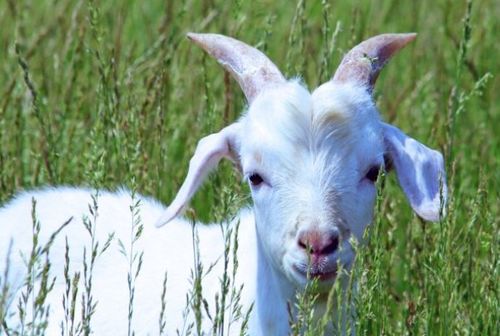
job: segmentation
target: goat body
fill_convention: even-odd
[[[186,294],[193,288],[189,281],[194,264],[192,241],[192,225],[185,219],[176,219],[160,231],[153,226],[165,208],[154,200],[138,195],[133,199],[127,190],[114,193],[102,192],[97,196],[98,214],[95,225],[95,238],[102,248],[110,234],[114,234],[110,247],[97,258],[93,271],[93,283],[92,294],[97,302],[96,311],[92,319],[92,329],[95,335],[127,335],[128,298],[127,276],[129,269],[129,259],[120,253],[119,240],[127,247],[130,242],[132,215],[130,207],[139,200],[139,212],[144,229],[133,248],[144,253],[141,271],[137,278],[132,327],[142,335],[154,335],[159,333],[159,321],[164,273],[168,272],[166,295],[166,334],[172,335],[193,320],[191,312],[184,320],[183,313],[186,307]],[[51,277],[56,277],[55,286],[46,299],[51,308],[48,335],[60,334],[60,324],[64,319],[61,303],[66,286],[63,272],[65,261],[65,237],[68,241],[71,273],[83,271],[83,249],[90,250],[91,237],[83,222],[84,217],[90,217],[89,208],[93,202],[92,196],[95,192],[88,189],[56,188],[22,193],[0,210],[1,231],[9,233],[0,235],[0,256],[2,263],[9,258],[10,262],[8,281],[11,291],[19,294],[10,301],[10,312],[15,312],[26,275],[27,266],[24,259],[29,258],[32,242],[32,199],[36,200],[36,217],[40,224],[39,246],[45,245],[54,231],[71,218],[70,222],[56,237],[49,251]],[[207,271],[208,265],[216,265],[203,279],[203,297],[212,304],[216,293],[220,291],[220,277],[223,271],[224,238],[219,225],[196,225],[200,238],[199,245],[201,262]],[[236,280],[238,284],[245,283],[241,303],[247,308],[253,301],[251,275],[255,275],[255,235],[252,212],[242,208],[238,218],[241,223],[240,233],[244,238],[239,241],[239,275],[250,277]],[[15,329],[16,318],[6,316],[7,325]],[[82,278],[79,287],[79,298],[84,289]],[[12,241],[11,254],[7,254]],[[78,313],[81,302],[76,305]],[[203,327],[208,330],[207,321]]]

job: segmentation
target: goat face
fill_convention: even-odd
[[[338,264],[348,268],[354,256],[350,241],[351,237],[361,239],[365,228],[371,221],[376,192],[374,183],[383,164],[384,148],[378,114],[369,95],[364,88],[348,85],[324,84],[311,94],[296,82],[291,82],[257,97],[250,107],[246,116],[241,121],[240,156],[242,171],[251,188],[258,236],[268,260],[298,286],[305,285],[308,275],[329,284],[336,276]]]
[[[347,54],[331,80],[310,93],[296,81],[286,81],[273,63],[259,51],[241,42],[224,36],[211,34],[190,34],[190,38],[218,60],[238,81],[250,103],[247,113],[237,122],[201,140],[191,161],[187,177],[177,196],[159,221],[160,226],[178,215],[200,185],[205,175],[224,157],[235,161],[249,183],[252,192],[258,240],[267,261],[297,287],[303,287],[311,276],[319,280],[321,287],[326,289],[336,277],[339,265],[349,269],[355,255],[349,239],[360,240],[367,225],[371,222],[376,194],[375,183],[380,169],[384,169],[384,157],[391,159],[402,187],[414,210],[425,219],[437,221],[446,192],[442,155],[426,147],[395,128],[381,122],[371,96],[373,85],[380,69],[393,54],[414,38],[415,34],[394,34],[380,35],[363,42]]]

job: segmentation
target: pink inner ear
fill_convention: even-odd
[[[427,220],[436,221],[440,220],[441,201],[445,202],[447,196],[446,177],[444,168],[443,157],[440,153],[427,147],[414,139],[407,136],[397,128],[387,124],[383,124],[384,139],[388,156],[389,156],[394,166],[400,184],[415,212],[421,217]]]
[[[235,123],[225,128],[218,133],[207,136],[199,141],[195,153],[190,161],[188,173],[183,183],[174,200],[162,215],[155,225],[158,227],[163,226],[180,214],[197,190],[201,185],[208,173],[214,169],[223,157],[235,159],[233,156],[233,150],[237,148],[237,137],[239,124]]]

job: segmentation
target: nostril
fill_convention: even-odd
[[[298,241],[299,248],[300,246],[302,249],[306,249],[308,248],[306,243],[300,239]]]
[[[325,245],[322,250],[321,253],[324,254],[330,254],[334,252],[338,249],[339,242],[339,238],[337,234],[333,234],[325,241]]]

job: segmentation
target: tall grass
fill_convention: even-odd
[[[300,76],[310,89],[329,78],[345,51],[364,38],[383,32],[418,31],[417,41],[395,58],[380,77],[375,94],[382,116],[416,138],[445,153],[450,194],[445,219],[436,224],[425,223],[412,213],[392,174],[383,179],[376,210],[377,215],[353,271],[358,280],[353,298],[358,309],[354,321],[358,334],[495,335],[500,330],[498,256],[500,161],[498,51],[496,32],[500,31],[500,5],[494,0],[471,1],[337,1],[255,2],[211,0],[178,2],[170,1],[7,1],[0,2],[0,145],[0,202],[8,199],[17,191],[49,184],[89,185],[94,188],[114,189],[123,186],[169,203],[180,184],[197,140],[235,120],[245,105],[242,93],[217,64],[183,39],[187,31],[221,32],[260,47],[290,76]],[[237,206],[245,203],[246,188],[228,164],[224,164],[192,201],[193,215],[196,219],[222,221],[234,213]],[[92,264],[107,245],[92,241],[85,253],[87,269],[83,274],[67,272],[65,336],[79,332],[89,334],[96,297],[92,298]],[[221,279],[220,309],[214,316],[214,335],[227,333],[229,320],[237,314],[244,320],[247,313],[237,309],[238,289],[229,287],[234,274]],[[134,239],[140,239],[140,215],[131,203],[131,241],[122,243],[129,262],[129,322],[133,313],[134,277],[140,276],[140,251],[134,250]],[[291,321],[296,333],[307,333],[311,295],[298,299],[301,321]],[[75,295],[84,295],[83,325],[73,327]],[[44,305],[32,307],[31,323],[43,334]],[[236,262],[230,255],[237,246],[236,232],[227,232],[226,263]],[[91,238],[97,213],[98,191],[86,222]],[[0,280],[0,318],[3,312],[8,286]],[[18,308],[24,311],[36,288],[30,286],[31,277],[26,284],[26,300]],[[158,305],[159,333],[163,333],[165,299]],[[32,266],[42,270],[51,262],[38,255]],[[203,309],[203,297],[186,304],[186,309]],[[84,278],[85,288],[73,288],[79,277]],[[201,274],[193,273],[194,286]],[[51,279],[42,279],[50,290]],[[36,215],[34,211],[34,238],[36,234]],[[196,325],[185,329],[197,333]]]

